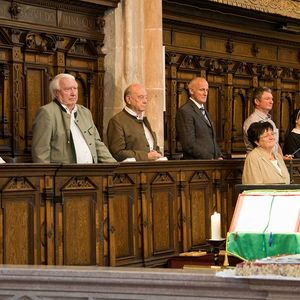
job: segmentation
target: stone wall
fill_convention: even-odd
[[[106,55],[105,59],[104,98],[104,137],[109,119],[123,108],[124,104],[123,97],[123,92],[128,85],[134,82],[138,82],[145,85],[148,93],[148,107],[146,113],[154,130],[157,134],[158,138],[158,143],[163,153],[163,119],[164,97],[164,61],[162,37],[162,0],[153,0],[149,1],[143,0],[138,1],[134,0],[124,0],[119,3],[117,9],[106,12],[105,41],[105,47],[103,50]]]

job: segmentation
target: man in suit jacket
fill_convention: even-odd
[[[105,145],[101,140],[97,129],[94,124],[90,110],[81,105],[77,104],[78,96],[78,86],[76,80],[72,75],[63,73],[57,75],[50,83],[50,91],[53,101],[41,107],[38,112],[33,125],[32,157],[34,163],[63,163],[67,164],[74,163],[88,163],[111,162],[116,162]]]
[[[176,124],[177,138],[182,147],[184,159],[222,159],[220,150],[217,144],[215,130],[211,119],[203,104],[206,103],[209,88],[208,83],[204,78],[196,77],[188,85],[190,96],[189,100],[182,106],[178,110],[176,116]]]
[[[156,135],[151,128],[150,123],[144,115],[147,103],[147,93],[145,89],[141,84],[135,83],[127,87],[124,93],[125,108],[110,119],[107,130],[108,148],[117,161],[122,161],[129,158],[133,158],[138,161],[156,160],[161,157],[157,143]]]

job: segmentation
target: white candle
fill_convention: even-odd
[[[211,215],[211,239],[213,240],[217,240],[221,239],[221,223],[220,214],[216,212],[215,211],[213,215]]]

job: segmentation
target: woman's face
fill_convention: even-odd
[[[268,129],[270,130],[266,130],[259,138],[258,145],[259,146],[264,149],[268,150],[272,149],[275,145],[275,135],[273,131],[274,130]]]

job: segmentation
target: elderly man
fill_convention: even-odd
[[[141,84],[136,83],[128,86],[124,93],[125,108],[110,119],[107,130],[108,148],[117,161],[122,161],[130,158],[139,161],[156,160],[161,157],[157,143],[156,135],[151,128],[150,123],[144,115],[147,103],[147,93],[145,89]]]
[[[208,83],[203,77],[197,77],[192,79],[188,86],[190,95],[189,100],[182,106],[178,110],[176,116],[176,123],[177,139],[180,143],[182,147],[184,159],[222,159],[222,155],[216,140],[216,135],[214,126],[209,114],[203,105],[206,103],[209,89]]]
[[[78,96],[78,85],[73,75],[61,73],[57,75],[51,82],[49,88],[53,101],[48,104],[41,107],[38,112],[33,125],[32,157],[34,163],[63,163],[67,164],[74,163],[83,163],[116,162],[100,138],[98,131],[94,124],[90,110],[81,105],[77,104]]]

